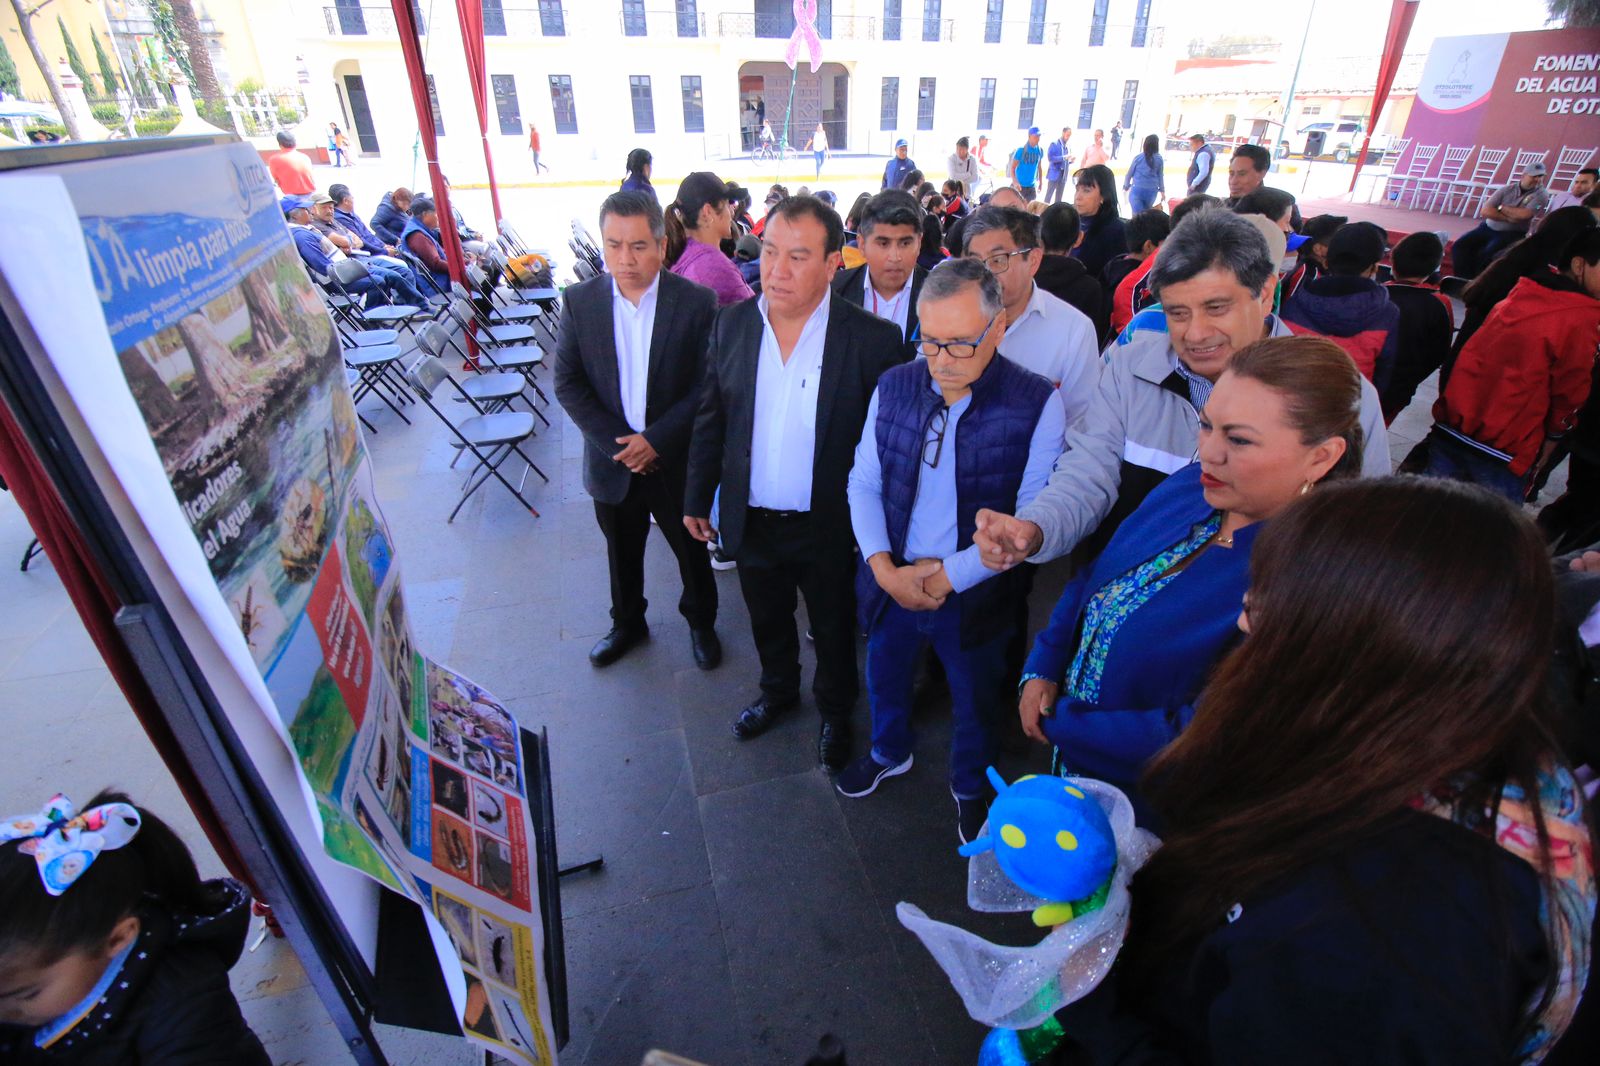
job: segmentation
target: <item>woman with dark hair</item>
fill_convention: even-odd
[[[1119,216],[1119,204],[1115,178],[1110,168],[1104,165],[1096,165],[1079,170],[1075,176],[1074,205],[1079,214],[1084,239],[1071,254],[1081,260],[1090,276],[1099,277],[1107,262],[1125,250],[1125,235],[1122,220]]]
[[[650,179],[653,157],[647,149],[635,148],[628,155],[625,163],[627,174],[618,191],[632,191],[645,192],[655,198],[656,193]]]
[[[1191,725],[1148,768],[1145,794],[1164,820],[1163,844],[1132,881],[1131,928],[1112,972],[1097,991],[1057,1015],[1068,1033],[1099,1062],[1529,1064],[1545,1060],[1573,1018],[1588,973],[1596,886],[1582,792],[1562,763],[1547,706],[1547,674],[1555,632],[1555,599],[1549,558],[1532,523],[1488,493],[1450,483],[1388,478],[1320,489],[1285,509],[1257,539],[1238,627],[1249,635],[1210,680]]]
[[[1130,210],[1134,215],[1147,210],[1165,198],[1164,171],[1164,161],[1159,153],[1160,139],[1156,134],[1150,134],[1144,139],[1141,153],[1132,160],[1124,178],[1123,189],[1129,193]]]
[[[1324,338],[1304,336],[1261,340],[1235,354],[1199,414],[1198,461],[1173,474],[1152,492],[1117,530],[1093,565],[1067,586],[1026,662],[1019,704],[1024,733],[1038,741],[1055,745],[1062,763],[1076,773],[1104,779],[1131,793],[1146,761],[1188,725],[1196,698],[1213,666],[1238,636],[1233,623],[1246,582],[1252,544],[1266,521],[1322,481],[1356,476],[1361,468],[1360,375],[1344,350]]]
[[[666,250],[665,263],[672,272],[706,287],[716,293],[719,307],[742,301],[754,295],[740,272],[722,251],[721,244],[732,237],[732,219],[728,188],[722,180],[710,172],[692,172],[680,184],[674,201],[664,210]]]
[[[858,228],[867,204],[873,194],[864,191],[856,199],[844,217],[844,226],[847,246],[855,246]]]
[[[937,212],[930,212],[924,214],[921,223],[921,240],[917,266],[925,270],[931,270],[947,257],[943,245],[943,230]]]

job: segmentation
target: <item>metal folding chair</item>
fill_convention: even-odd
[[[408,331],[412,329],[412,321],[423,313],[420,308],[402,304],[386,304],[378,306],[362,306],[353,302],[349,309],[359,320],[363,328],[400,328]],[[354,300],[359,294],[350,291],[349,286],[373,276],[359,260],[346,258],[333,262],[332,281],[339,290]]]
[[[474,361],[447,330],[441,330],[441,335],[451,350],[462,359],[463,365],[481,369],[481,363],[486,362],[496,370],[512,371],[521,375],[532,388],[540,401],[548,405],[550,399],[543,391],[536,374],[537,369],[544,365],[545,357],[543,350],[536,344],[516,344],[498,345],[491,343],[480,344],[478,359]],[[458,307],[463,301],[452,301],[449,312],[453,321],[460,325],[464,333],[471,334],[475,322],[470,317],[469,307]],[[549,427],[550,421],[535,405],[532,411]]]
[[[503,324],[511,322],[527,322],[540,318],[543,312],[537,304],[506,306],[495,302],[493,288],[489,285],[487,277],[480,268],[469,264],[466,268],[466,273],[471,289],[459,282],[452,282],[452,297],[474,300],[475,290],[488,305],[487,311],[481,304],[473,303],[479,314],[493,324]]]
[[[486,414],[509,408],[513,400],[522,395],[528,383],[522,374],[512,371],[493,371],[485,372],[480,370],[458,383],[467,396],[477,403]],[[428,355],[443,361],[446,350],[452,346],[448,333],[440,324],[430,323],[422,328],[417,335],[419,349]]]
[[[403,377],[397,382],[392,375],[397,371],[403,352],[397,344],[358,347],[344,350],[343,357],[347,367],[356,371],[357,379],[352,385],[352,400],[357,406],[367,395],[376,394],[402,421],[411,424],[399,405],[412,402],[406,390]]]
[[[464,450],[472,453],[476,461],[466,480],[462,494],[447,519],[451,523],[469,498],[492,477],[500,482],[536,518],[540,513],[522,493],[528,470],[535,472],[548,484],[549,479],[520,448],[533,435],[534,417],[528,412],[503,411],[492,413],[475,413],[457,422],[451,419],[437,402],[439,390],[448,383],[475,412],[480,409],[437,357],[425,355],[408,372],[407,379],[421,400],[447,427]],[[516,486],[507,479],[499,468],[514,455],[522,459],[527,468]]]

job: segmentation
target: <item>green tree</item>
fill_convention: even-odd
[[[58,25],[67,55],[67,61],[72,71],[81,80],[86,95],[97,95],[96,83],[87,66],[84,62],[61,16],[58,16]]]
[[[98,34],[91,31],[91,35],[103,85],[106,95],[115,95],[121,80],[117,74],[114,64],[105,49]]]
[[[50,93],[53,102],[60,115],[68,137],[74,140],[79,139],[80,135],[75,116],[69,107],[53,68],[48,62],[33,25],[33,19],[38,13],[39,7],[29,8],[24,0],[11,0],[20,32]]]
[[[1560,21],[1565,28],[1579,28],[1600,26],[1600,0],[1547,0],[1551,23]]]
[[[19,97],[21,93],[20,77],[18,69],[3,39],[0,39],[0,89],[9,97]]]

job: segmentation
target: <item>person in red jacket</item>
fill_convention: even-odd
[[[1562,255],[1563,271],[1522,278],[1462,350],[1446,388],[1434,406],[1435,425],[1429,437],[1429,459],[1424,474],[1480,483],[1522,504],[1530,472],[1538,468],[1573,425],[1590,392],[1592,374],[1600,348],[1600,228],[1590,228],[1571,239]]]
[[[1331,338],[1349,354],[1362,374],[1382,393],[1387,388],[1397,353],[1400,313],[1374,275],[1387,250],[1385,230],[1371,223],[1358,222],[1343,226],[1328,240],[1328,273],[1305,282],[1282,305],[1281,318],[1296,334],[1315,334]]]

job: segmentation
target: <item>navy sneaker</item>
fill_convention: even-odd
[[[958,836],[961,844],[968,844],[980,837],[988,814],[988,805],[984,797],[962,797],[951,793],[957,805],[958,819]]]
[[[871,794],[884,779],[907,772],[913,766],[913,756],[908,756],[902,763],[892,766],[885,766],[869,753],[854,761],[838,773],[835,780],[837,790],[843,795],[852,798],[860,798]]]

